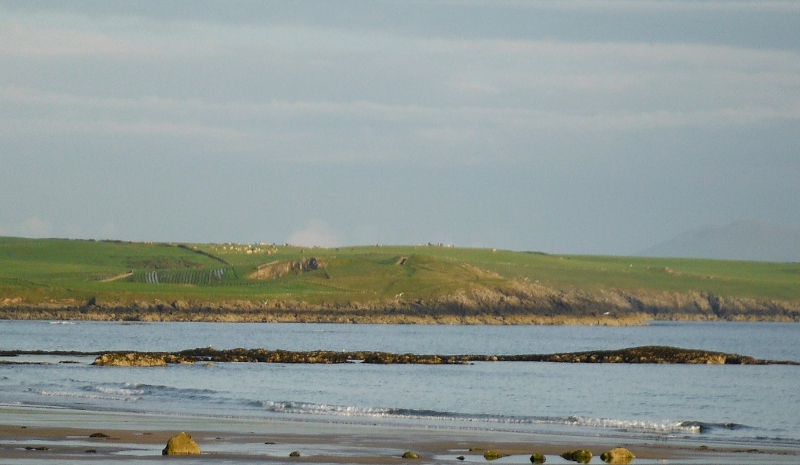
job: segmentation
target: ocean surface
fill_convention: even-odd
[[[62,407],[101,410],[376,424],[418,424],[435,428],[461,428],[531,432],[544,431],[581,435],[632,436],[664,440],[800,446],[800,366],[567,364],[520,362],[485,362],[466,365],[371,365],[360,363],[336,365],[308,365],[237,363],[179,365],[162,368],[91,367],[93,357],[25,356],[5,360],[53,362],[48,365],[0,365],[0,404]],[[441,326],[379,325],[174,323],[129,324],[90,322],[0,321],[0,350],[93,351],[117,350],[174,351],[199,347],[304,350],[366,350],[424,354],[529,354],[624,348],[645,345],[663,345],[737,353],[759,358],[800,361],[800,325],[772,323],[656,323],[640,327],[563,326]]]

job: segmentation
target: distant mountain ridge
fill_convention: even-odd
[[[698,258],[782,262],[800,262],[800,230],[752,221],[739,221],[721,226],[706,226],[685,232],[672,239],[635,253],[636,256],[661,257]]]

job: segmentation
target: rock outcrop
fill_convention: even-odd
[[[16,298],[0,300],[0,319],[124,321],[286,322],[335,323],[496,324],[547,324],[639,325],[651,320],[751,321],[800,321],[800,301],[761,300],[739,297],[725,297],[702,292],[595,290],[559,290],[532,283],[511,282],[498,287],[477,286],[428,299],[408,299],[395,296],[363,301],[309,303],[288,298],[263,301],[233,300],[221,302],[175,301],[171,304],[164,302],[97,302],[92,306],[68,299],[64,301],[30,304]],[[295,272],[323,265],[310,258],[273,264],[264,268],[259,279],[271,279],[284,271]]]
[[[162,451],[162,455],[194,455],[201,454],[201,450],[198,444],[194,440],[191,435],[185,432],[181,432],[170,439],[165,447]]]
[[[618,447],[602,453],[600,457],[603,461],[610,464],[621,465],[629,464],[636,457],[629,449]]]
[[[175,354],[159,353],[129,352],[127,353],[111,352],[99,356],[92,365],[105,366],[134,367],[163,367],[169,364],[186,363],[190,364],[195,362],[194,358]]]
[[[399,354],[369,351],[342,352],[328,351],[293,351],[257,349],[243,349],[217,350],[211,347],[192,349],[174,353],[156,353],[134,352],[127,353],[111,352],[99,355],[93,364],[101,366],[165,366],[169,364],[202,362],[206,364],[217,362],[241,362],[323,364],[358,363],[377,364],[464,364],[474,362],[529,362],[584,363],[677,364],[719,364],[762,365],[771,364],[798,365],[798,362],[765,360],[734,354],[659,346],[646,346],[625,349],[554,354],[492,355],[466,354],[462,355],[435,355]],[[8,356],[21,355],[27,352],[2,351],[0,355]],[[47,354],[38,350],[37,354]]]
[[[316,270],[322,265],[313,257],[296,260],[272,262],[259,266],[256,271],[247,276],[249,279],[268,280],[278,278],[285,275],[292,274],[297,274]]]

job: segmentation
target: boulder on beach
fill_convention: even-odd
[[[636,457],[629,449],[618,447],[611,450],[602,453],[600,457],[605,462],[611,464],[628,464]]]
[[[539,453],[533,453],[530,458],[531,463],[538,464],[545,463],[546,459],[546,458],[543,454]]]
[[[201,454],[201,450],[198,444],[193,439],[191,435],[185,432],[181,432],[170,439],[165,447],[162,451],[162,455],[192,455]]]
[[[589,463],[594,455],[588,450],[574,450],[561,454],[561,457],[568,460],[580,463]]]
[[[420,458],[419,454],[416,453],[411,451],[406,451],[402,456],[402,458],[407,459],[416,459]]]
[[[497,451],[491,450],[487,450],[484,454],[484,458],[489,461],[498,459],[507,456],[507,454],[504,454]]]
[[[299,451],[294,451],[289,454],[289,457],[300,457],[300,455],[301,455]]]

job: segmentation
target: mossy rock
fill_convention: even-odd
[[[546,458],[543,454],[539,453],[533,453],[530,458],[531,463],[538,464],[545,463],[546,459]]]
[[[588,450],[576,450],[562,453],[561,457],[567,460],[585,464],[590,462],[593,456],[593,454]]]
[[[414,452],[410,451],[406,451],[402,456],[402,458],[407,459],[416,459],[420,458],[420,455]]]
[[[631,463],[635,456],[631,451],[625,448],[619,447],[602,453],[600,457],[604,462],[611,464],[622,464],[622,465]]]
[[[484,458],[489,461],[498,459],[506,456],[509,454],[504,454],[497,451],[491,450],[487,450],[484,454]]]

